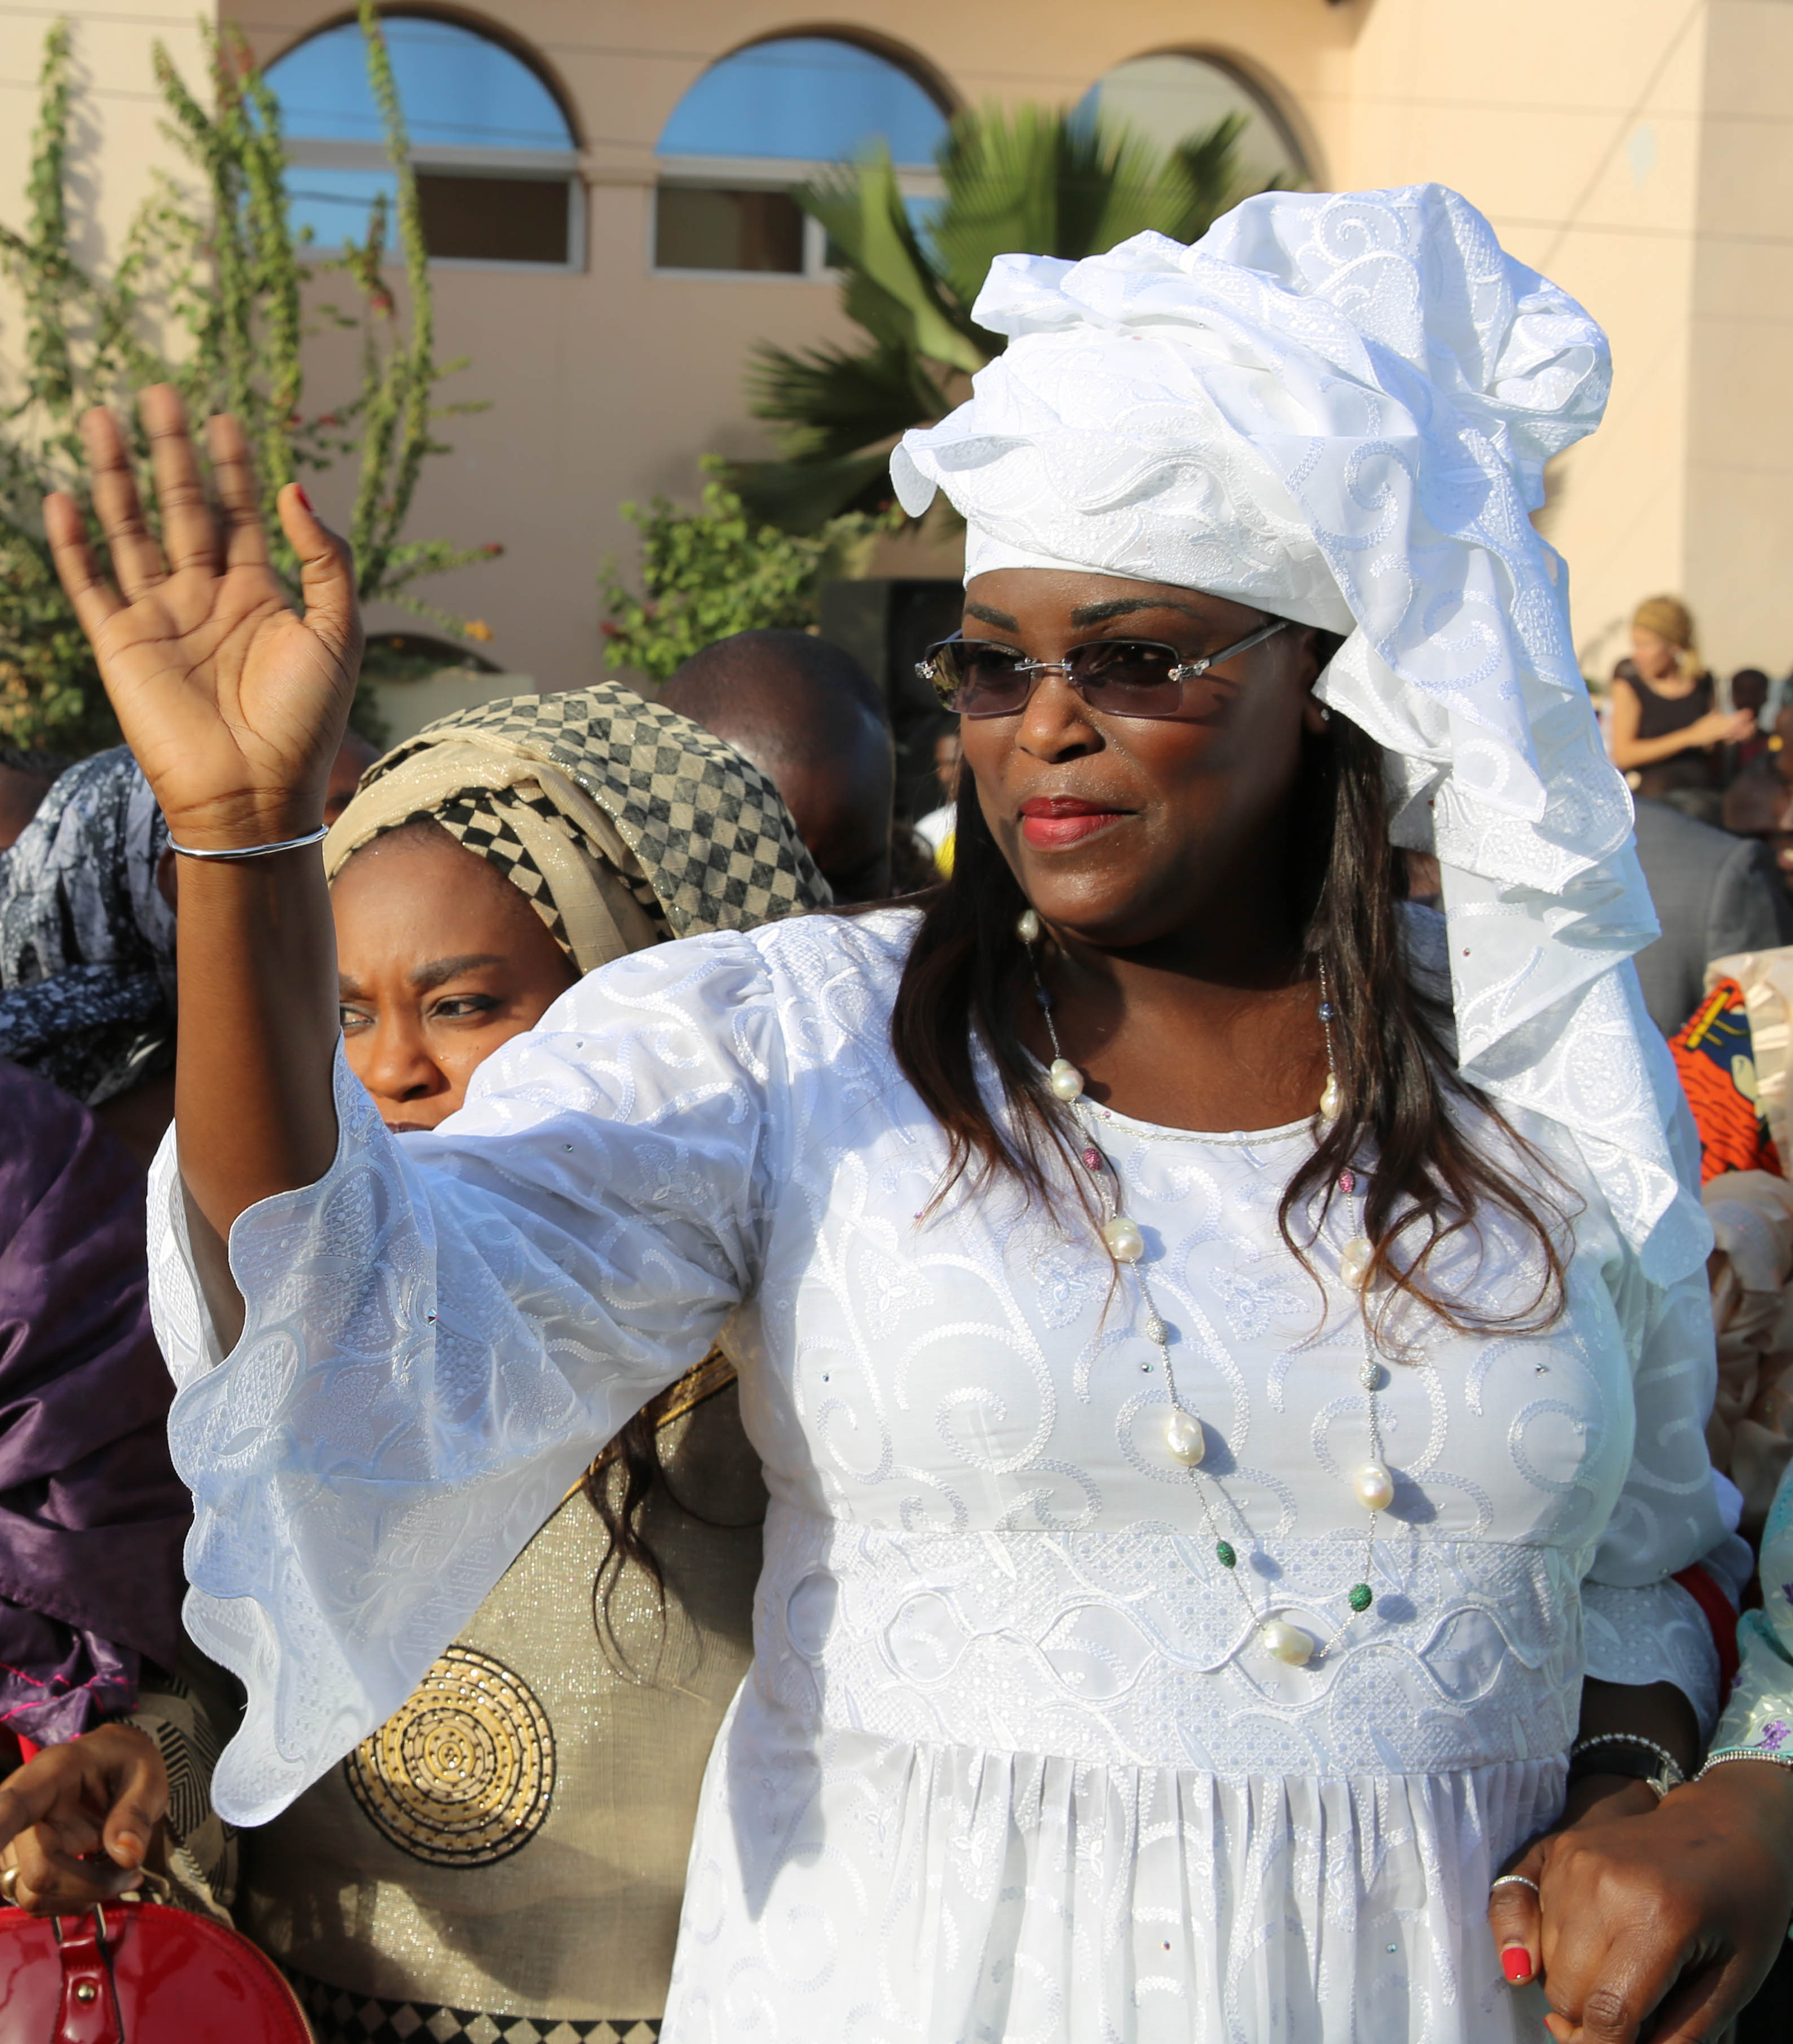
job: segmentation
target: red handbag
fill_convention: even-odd
[[[155,1903],[127,1901],[64,1917],[43,1919],[17,1908],[0,1909],[0,2044],[312,2044],[313,2031],[291,1988],[275,1964],[244,1938],[209,1918]]]

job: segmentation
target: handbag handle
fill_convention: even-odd
[[[91,1914],[69,1919],[52,1918],[62,1973],[62,1990],[57,2023],[48,2044],[126,2044],[117,1997],[103,1907],[96,1904]],[[75,1927],[65,1931],[65,1920]]]

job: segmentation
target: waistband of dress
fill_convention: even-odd
[[[1578,1571],[1570,1554],[1549,1546],[1419,1538],[1378,1539],[1371,1611],[1354,1616],[1347,1599],[1364,1566],[1361,1538],[1291,1540],[1238,1558],[1239,1581],[1231,1581],[1207,1539],[1156,1526],[1108,1530],[918,1532],[854,1525],[776,1502],[769,1514],[755,1619],[757,1685],[766,1700],[820,1728],[863,1731],[894,1740],[1062,1756],[1092,1764],[1198,1769],[1229,1774],[1442,1773],[1561,1756],[1572,1738],[1582,1657]],[[1296,1667],[1266,1652],[1259,1627],[1272,1616],[1328,1642],[1350,1620],[1338,1642]]]

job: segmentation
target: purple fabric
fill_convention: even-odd
[[[133,1704],[140,1656],[171,1667],[180,1641],[181,1550],[191,1503],[168,1458],[165,1427],[172,1387],[151,1331],[147,1298],[144,1176],[126,1152],[72,1097],[15,1066],[0,1060],[0,1723],[42,1744],[62,1740]]]

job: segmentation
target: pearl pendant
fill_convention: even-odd
[[[1265,1650],[1275,1658],[1292,1666],[1304,1666],[1311,1658],[1316,1643],[1310,1635],[1300,1628],[1279,1619],[1271,1619],[1261,1626],[1258,1637]]]
[[[1205,1434],[1200,1420],[1181,1409],[1173,1408],[1165,1419],[1164,1430],[1166,1445],[1172,1457],[1181,1464],[1192,1468],[1200,1464],[1204,1458],[1206,1449]]]
[[[1338,1118],[1342,1108],[1342,1097],[1336,1074],[1330,1070],[1319,1106],[1319,1113],[1323,1120],[1333,1121]]]
[[[1079,1097],[1084,1091],[1083,1075],[1068,1059],[1060,1057],[1054,1058],[1050,1069],[1049,1085],[1056,1098],[1068,1104]]]
[[[1379,1462],[1369,1462],[1359,1468],[1353,1478],[1353,1487],[1357,1500],[1369,1512],[1384,1511],[1392,1504],[1395,1493],[1394,1481],[1388,1468]]]
[[[1021,912],[1016,924],[1016,933],[1023,944],[1030,946],[1036,941],[1040,935],[1041,925],[1036,912],[1030,906]]]
[[[1367,1282],[1374,1256],[1374,1245],[1366,1238],[1360,1235],[1347,1241],[1341,1254],[1340,1276],[1344,1285],[1353,1291],[1361,1291]]]
[[[1130,1263],[1138,1260],[1143,1254],[1145,1247],[1143,1237],[1135,1223],[1124,1216],[1118,1216],[1101,1224],[1100,1231],[1103,1240],[1116,1262]]]

